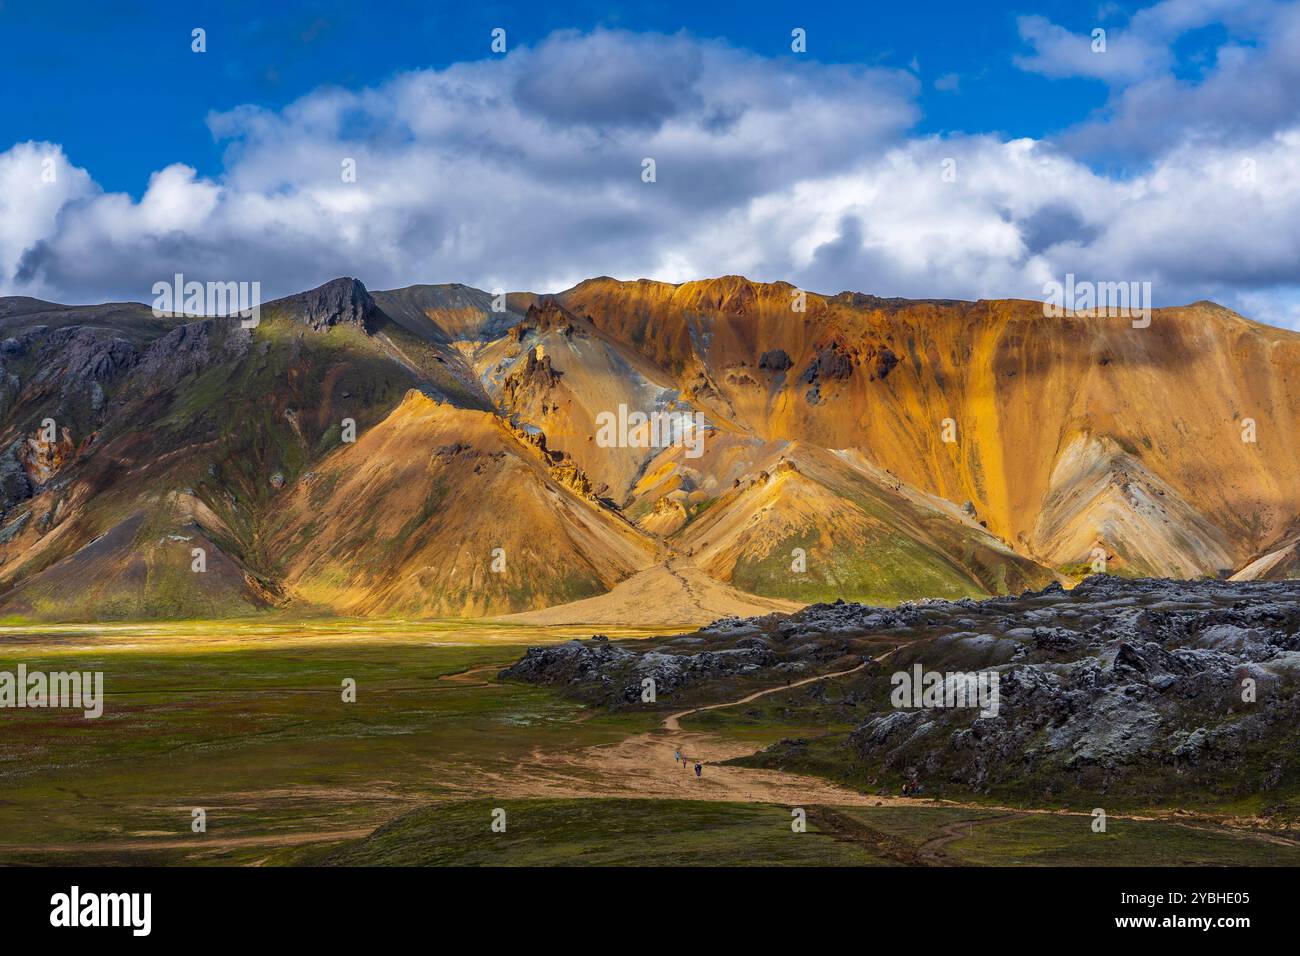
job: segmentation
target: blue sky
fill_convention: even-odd
[[[785,3],[490,4],[306,3],[33,3],[0,1],[0,291],[71,300],[146,298],[151,278],[183,270],[197,278],[256,279],[283,293],[347,272],[377,288],[422,281],[463,281],[486,287],[551,289],[593,274],[681,279],[733,271],[834,292],[847,287],[887,295],[1036,296],[1045,281],[1069,271],[1098,280],[1151,280],[1160,304],[1210,297],[1275,324],[1300,324],[1300,203],[1294,139],[1300,126],[1300,17],[1293,2],[1170,0],[1157,4]],[[357,161],[357,181],[341,183],[335,171],[344,159]],[[488,49],[493,28],[506,29],[506,55]],[[790,51],[792,28],[807,30],[807,53]],[[643,158],[659,163],[656,183],[641,182]],[[191,52],[192,28],[206,30],[207,52]],[[1106,29],[1107,50],[1091,48],[1095,28]],[[57,183],[39,176],[52,162]]]
[[[829,63],[864,63],[907,68],[915,61],[928,79],[959,76],[957,91],[921,87],[919,131],[1001,131],[1010,136],[1042,136],[1077,121],[1105,103],[1105,87],[1085,80],[1054,81],[1017,70],[1011,58],[1024,47],[1016,35],[1016,15],[1030,9],[1081,29],[1093,26],[1093,10],[1080,17],[1078,3],[1038,3],[1023,7],[926,0],[895,4],[726,2],[696,3],[497,3],[466,10],[467,4],[314,2],[310,3],[21,3],[3,0],[0,58],[11,77],[0,125],[5,145],[26,139],[60,142],[74,162],[95,162],[96,179],[106,188],[140,195],[151,172],[179,160],[208,176],[221,173],[221,149],[205,124],[207,113],[249,103],[277,109],[323,85],[370,86],[402,71],[444,66],[485,55],[491,29],[503,26],[511,44],[535,44],[557,29],[609,27],[720,38],[766,56],[788,56],[793,25],[809,31],[809,57]],[[210,38],[208,57],[192,56],[188,39],[193,26],[204,26]]]

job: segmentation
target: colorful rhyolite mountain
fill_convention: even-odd
[[[0,300],[0,614],[79,620],[234,616],[273,609],[354,615],[507,615],[539,623],[697,623],[727,614],[756,614],[839,597],[876,603],[1013,592],[1080,577],[1101,561],[1109,573],[1178,577],[1296,577],[1300,567],[1300,335],[1255,323],[1209,302],[1155,311],[1148,328],[1117,317],[1047,316],[1037,301],[902,301],[846,292],[830,297],[730,277],[682,284],[595,278],[558,295],[492,295],[456,284],[371,293],[351,278],[265,305],[255,330],[228,318],[156,317],[142,304],[64,307],[23,297]]]

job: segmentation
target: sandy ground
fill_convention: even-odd
[[[686,558],[679,556],[635,574],[603,595],[548,608],[498,617],[492,620],[522,624],[603,626],[633,621],[637,626],[650,627],[670,626],[697,627],[726,616],[754,616],[777,612],[788,613],[803,607],[800,603],[749,594],[713,579],[697,568]]]

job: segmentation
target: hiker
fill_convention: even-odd
[[[680,762],[682,757],[680,747],[674,752],[674,757],[675,763]]]
[[[702,774],[702,765],[700,762],[696,762],[695,767],[695,772],[697,779],[701,778]]]

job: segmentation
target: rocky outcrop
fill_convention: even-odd
[[[597,489],[583,470],[565,452],[548,448],[546,434],[539,429],[529,426],[520,426],[506,420],[504,424],[509,433],[519,442],[535,452],[542,460],[552,478],[580,496],[595,501]]]
[[[135,344],[110,329],[72,325],[48,331],[44,325],[27,329],[19,336],[5,340],[4,352],[14,359],[26,358],[33,363],[30,380],[23,385],[32,394],[51,394],[57,396],[56,417],[88,411],[93,419],[100,420],[105,409],[108,390],[131,370],[140,358]],[[16,397],[18,377],[10,373],[5,380]]]
[[[53,440],[48,440],[44,428],[39,429],[32,435],[16,440],[0,454],[0,516],[4,516],[18,505],[38,494],[77,453],[71,434],[66,427],[60,429],[56,424]]]
[[[277,300],[264,307],[264,311],[274,316],[285,316],[317,332],[323,332],[335,326],[353,326],[369,333],[383,314],[364,285],[355,278],[338,278],[312,290]]]
[[[584,471],[580,468],[570,459],[566,457],[549,467],[549,473],[558,482],[584,498],[593,499],[595,495],[594,486]]]
[[[793,363],[786,351],[781,349],[765,351],[761,356],[758,365],[759,369],[770,371],[774,373],[783,372],[789,369]]]
[[[580,333],[577,317],[564,308],[554,297],[544,296],[537,302],[528,306],[524,320],[509,331],[518,342],[528,330],[542,333],[556,329],[568,338]]]
[[[800,378],[803,383],[814,384],[822,382],[848,379],[853,373],[853,355],[838,343],[831,343],[821,349]]]
[[[877,378],[883,380],[887,378],[889,374],[899,363],[899,358],[890,348],[882,346],[872,354],[874,365],[873,379]]]
[[[653,676],[660,699],[733,700],[753,687],[776,686],[791,674],[846,669],[846,663],[893,652],[850,676],[774,698],[791,721],[807,727],[831,716],[856,728],[820,749],[818,770],[850,781],[923,788],[924,793],[988,793],[1035,798],[1087,793],[1089,801],[1106,794],[1138,799],[1181,792],[1259,793],[1300,770],[1292,741],[1300,718],[1300,582],[1171,581],[1095,575],[1069,592],[1058,585],[992,600],[915,601],[887,609],[843,602],[810,606],[794,614],[722,619],[689,635],[614,644],[603,639],[535,649],[501,676],[554,686],[580,699],[616,707],[640,701],[641,678]],[[975,706],[894,706],[894,674],[917,668],[943,674],[997,674],[997,706],[990,714]],[[805,742],[784,741],[752,760],[760,766],[782,767],[803,759]]]
[[[13,443],[0,454],[0,515],[5,515],[18,504],[32,497],[34,491],[32,483],[21,457],[21,450],[25,444],[26,439],[19,439]]]
[[[559,383],[562,373],[554,369],[550,357],[536,346],[528,351],[525,361],[505,378],[502,384],[503,397],[507,406],[512,407],[524,402],[525,396],[540,396]]]
[[[927,783],[930,791],[952,784],[974,792],[1006,792],[1030,786],[1051,794],[1077,790],[1132,795],[1182,786],[1235,786],[1247,792],[1266,788],[1275,768],[1294,765],[1289,739],[1300,716],[1300,582],[1247,586],[1222,581],[1180,582],[1092,576],[1073,592],[1057,592],[1056,600],[1041,600],[1046,591],[1023,599],[984,601],[959,623],[970,630],[905,647],[886,669],[904,671],[916,663],[937,671],[998,674],[998,712],[987,716],[972,708],[887,708],[870,715],[849,738],[851,759],[888,774],[908,774]],[[922,609],[914,606],[881,623],[895,625]]]
[[[69,430],[55,426],[52,436],[48,439],[43,428],[17,445],[17,457],[24,467],[33,488],[38,489],[50,481],[77,452]]]
[[[776,656],[763,644],[690,654],[664,652],[659,650],[637,653],[598,635],[586,641],[574,640],[555,646],[530,648],[520,661],[499,673],[501,679],[568,688],[586,699],[608,706],[617,706],[641,701],[646,679],[653,679],[656,698],[670,698],[695,685],[751,673],[776,664]]]
[[[649,532],[663,536],[671,535],[685,525],[690,518],[682,493],[672,496],[664,496],[657,499],[649,512],[638,521],[638,525]]]
[[[4,364],[0,362],[0,416],[5,415],[13,406],[21,391],[21,381],[18,375],[10,371]]]
[[[132,385],[133,396],[172,388],[184,378],[219,363],[238,360],[247,353],[252,337],[251,330],[242,328],[238,321],[225,318],[213,318],[181,325],[164,335],[148,348],[133,372]]]

